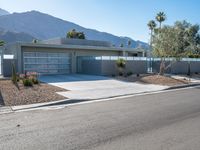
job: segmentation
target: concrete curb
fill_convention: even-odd
[[[164,89],[165,90],[169,90],[178,89],[190,87],[200,86],[200,83],[191,83],[193,84],[188,84],[182,85],[174,86]]]
[[[12,112],[25,110],[41,108],[43,107],[58,106],[64,105],[66,106],[68,104],[72,104],[84,102],[94,101],[104,99],[116,98],[126,96],[145,94],[150,94],[155,92],[171,90],[184,88],[191,87],[200,86],[200,83],[193,83],[195,84],[190,84],[184,85],[174,86],[167,88],[163,90],[154,91],[146,92],[142,92],[131,94],[126,94],[115,96],[106,97],[102,98],[94,99],[66,99],[57,101],[42,103],[26,105],[14,106],[8,107],[11,109],[6,109],[8,110],[4,109],[5,111],[2,112],[0,111],[0,114],[10,113]],[[0,107],[0,109],[1,111],[1,108],[7,108],[5,107]]]
[[[9,106],[0,106],[0,115],[4,114],[13,113],[13,111],[11,107]]]
[[[133,95],[146,94],[156,92],[158,91],[151,91],[149,92],[142,92],[131,94],[126,94],[115,96],[106,97],[93,99],[67,99],[58,101],[43,103],[35,104],[25,105],[15,106],[11,106],[12,110],[15,111],[20,111],[24,110],[33,109],[45,107],[56,106],[71,104],[79,103],[84,102],[95,101],[104,99],[119,98],[117,97],[129,96]],[[164,91],[162,90],[157,90],[160,91]]]
[[[64,103],[70,100],[71,99],[63,99],[65,100],[61,100],[49,102],[41,103],[31,104],[23,105],[15,106],[11,106],[12,110],[15,111],[27,109],[40,108],[38,107],[52,106],[57,105],[61,103]]]

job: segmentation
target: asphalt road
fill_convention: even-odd
[[[24,112],[0,115],[0,150],[73,150],[79,150],[83,149],[96,150],[200,150],[200,87],[195,87],[197,88],[150,95],[140,96],[108,101],[72,106],[63,109],[53,110],[41,110]]]

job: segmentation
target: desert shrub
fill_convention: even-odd
[[[113,74],[110,76],[114,77],[117,75]]]
[[[25,74],[20,74],[19,77],[20,80],[23,80],[25,78]]]
[[[116,63],[117,67],[121,68],[125,68],[126,64],[126,61],[123,59],[121,58],[117,60]]]
[[[121,58],[117,60],[116,63],[119,73],[119,76],[123,76],[124,70],[126,66],[126,61],[123,59]]]
[[[19,80],[22,80],[24,86],[33,86],[33,84],[39,84],[39,82],[38,77],[36,72],[28,72],[24,74],[20,74],[19,76]]]
[[[35,84],[39,84],[39,80],[36,78],[32,78],[32,83]]]
[[[127,76],[129,76],[133,75],[133,74],[130,70],[128,73],[127,71]]]
[[[119,72],[119,76],[123,76],[123,72]]]
[[[27,74],[30,79],[32,80],[33,84],[39,84],[38,76],[37,72],[31,72]]]
[[[23,79],[23,85],[26,86],[33,86],[33,83],[31,79],[27,78]]]

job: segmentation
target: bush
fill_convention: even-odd
[[[39,84],[39,80],[36,78],[32,78],[32,83],[35,84]]]
[[[26,86],[33,86],[33,83],[31,79],[26,78],[24,79],[23,80],[23,85]]]
[[[126,64],[126,61],[123,59],[121,58],[117,60],[116,63],[117,67],[121,68],[125,68]]]
[[[127,76],[130,76],[134,74],[130,71],[131,72],[127,72]]]
[[[117,60],[116,63],[117,68],[118,66],[119,76],[123,76],[125,67],[126,67],[126,61],[123,59],[121,58]]]
[[[110,76],[114,77],[117,75],[113,74]]]
[[[123,76],[123,73],[121,72],[119,72],[119,76]]]

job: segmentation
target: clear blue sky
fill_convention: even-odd
[[[160,11],[164,11],[167,15],[167,20],[164,24],[171,24],[177,20],[186,20],[192,23],[200,23],[200,0],[0,0],[0,8],[7,10],[12,13],[13,12],[21,12],[33,10],[37,10],[60,18],[66,20],[73,22],[85,27],[107,32],[120,36],[128,36],[136,40],[140,40],[148,42],[149,36],[149,31],[146,24],[150,20],[155,18],[156,13]]]

